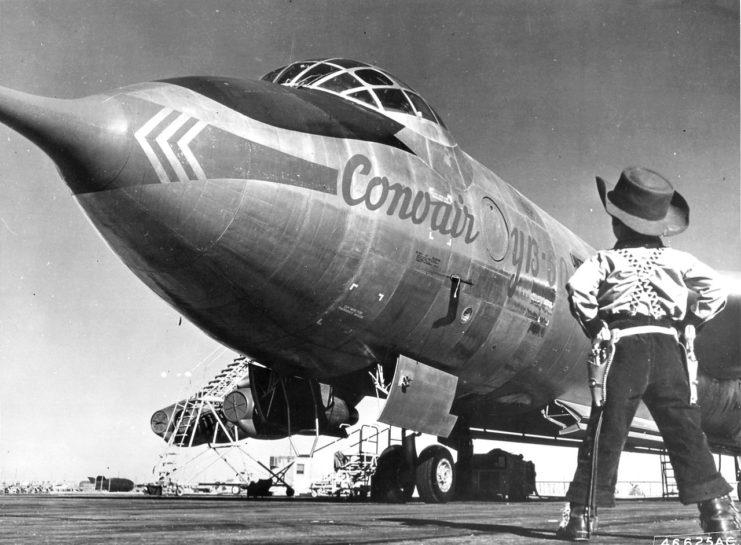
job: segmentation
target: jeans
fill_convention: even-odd
[[[717,470],[704,433],[700,424],[700,407],[689,403],[689,384],[684,358],[683,347],[670,335],[658,333],[625,336],[619,340],[607,380],[606,402],[603,409],[603,420],[598,447],[597,485],[595,498],[597,506],[614,507],[614,493],[620,456],[624,446],[631,422],[642,399],[646,404],[661,433],[672,464],[681,503],[690,504],[724,495],[733,490]],[[596,412],[593,408],[585,439],[579,449],[577,468],[566,497],[572,503],[585,506],[588,502],[588,486],[590,471],[590,457]]]

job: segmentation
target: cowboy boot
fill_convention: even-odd
[[[727,495],[698,503],[698,507],[700,512],[700,525],[705,533],[721,533],[723,537],[738,536],[741,531],[741,519],[731,497]]]
[[[584,505],[571,504],[568,522],[564,521],[561,526],[557,529],[556,536],[557,538],[570,541],[585,542],[589,540],[590,534],[597,528],[597,518],[594,514],[591,518],[591,532],[587,521],[587,511]]]

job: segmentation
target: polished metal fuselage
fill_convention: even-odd
[[[76,111],[106,109],[78,139],[85,145],[73,155],[58,146],[65,134],[40,144],[55,160],[82,207],[114,252],[148,286],[211,337],[279,371],[346,385],[377,364],[392,364],[399,354],[458,376],[455,410],[471,423],[485,428],[494,408],[536,409],[556,397],[589,404],[583,366],[590,345],[568,310],[565,281],[593,249],[499,177],[461,151],[445,127],[404,113],[389,117],[312,89],[287,89],[271,83],[195,78],[191,80],[141,84],[71,102]],[[67,104],[56,104],[44,118],[66,123]],[[41,130],[27,130],[9,114],[2,120],[32,137]],[[100,149],[106,150],[105,165],[92,169]],[[356,384],[358,393],[367,393],[372,383]],[[7,111],[24,100],[11,95]],[[115,122],[98,121],[115,113]],[[118,150],[108,154],[107,141]]]
[[[383,143],[295,131],[256,120],[190,90],[166,82],[120,90],[114,97],[129,114],[133,158],[110,189],[77,193],[78,200],[113,249],[146,284],[214,338],[277,369],[310,374],[326,381],[356,371],[400,353],[459,376],[459,396],[503,391],[503,401],[535,406],[582,382],[581,364],[588,344],[569,312],[563,285],[575,266],[593,250],[505,182],[462,152],[448,134],[404,126],[395,135],[408,150]],[[179,145],[190,118],[196,135]],[[271,94],[270,84],[259,85],[261,92]]]

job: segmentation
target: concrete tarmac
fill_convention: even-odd
[[[227,497],[197,496],[180,498],[100,494],[94,495],[0,495],[0,544],[134,544],[141,543],[163,545],[212,544],[419,544],[533,544],[562,543],[554,538],[563,501],[531,501],[520,503],[457,502],[441,505],[412,502],[402,505],[295,498],[290,499],[272,498],[261,500]],[[699,532],[696,506],[682,506],[678,501],[630,500],[600,512],[598,533],[592,538],[592,543],[677,545],[719,543],[726,545],[741,543],[741,538],[718,541],[717,536],[702,536]],[[672,542],[677,535],[681,540]]]

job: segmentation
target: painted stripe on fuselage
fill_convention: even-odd
[[[166,95],[148,89],[131,93],[128,97],[161,107],[133,134],[153,168],[160,183],[184,182],[192,180],[223,179],[253,179],[295,186],[330,194],[337,194],[338,170],[331,164],[333,157],[326,153],[325,137],[271,127],[224,107],[205,97],[192,94],[189,104],[191,111],[198,111],[199,119],[179,110],[184,108],[181,100],[162,100]],[[325,151],[317,155],[316,150]]]
[[[210,126],[202,132],[202,141],[199,145],[204,146],[201,155],[201,164],[209,179],[234,179],[257,180],[289,185],[330,194],[337,194],[337,185],[338,173],[337,169],[306,160],[237,136],[213,126]],[[218,142],[218,153],[211,152],[211,142]],[[225,156],[241,157],[240,161],[224,160]],[[194,148],[198,151],[199,142],[194,142]]]
[[[305,88],[297,89],[260,81],[205,77],[184,77],[165,80],[162,82],[183,87],[219,103],[236,112],[274,127],[292,131],[308,133],[326,137],[359,140],[392,146],[408,153],[414,153],[396,135],[405,126],[389,117],[326,92]]]

